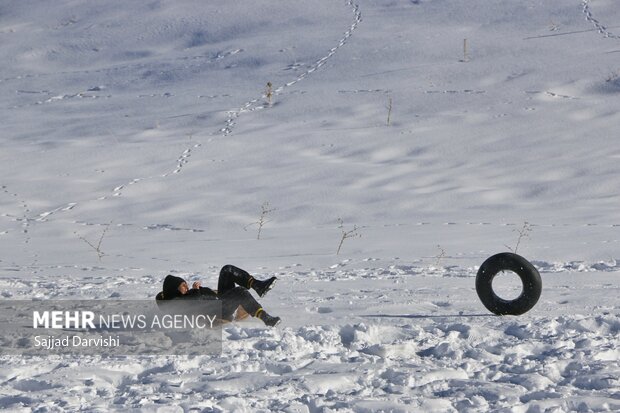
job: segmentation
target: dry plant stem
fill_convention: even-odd
[[[266,97],[269,105],[273,104],[272,103],[273,91],[273,86],[271,82],[268,82],[265,94]]]
[[[269,208],[269,202],[265,202],[261,207],[261,214],[258,221],[252,223],[247,225],[243,230],[247,230],[248,227],[253,225],[257,225],[258,229],[257,240],[260,240],[262,229],[267,222],[269,222],[268,218],[267,220],[267,215],[276,210],[273,208]]]
[[[105,227],[100,237],[96,246],[94,245],[89,241],[85,238],[76,233],[75,232],[76,236],[96,251],[99,261],[101,261],[103,256],[107,255],[101,250],[101,246],[104,238],[112,223],[113,222],[109,222]]]
[[[342,219],[339,219],[340,224],[339,226],[342,230],[342,234],[336,255],[339,255],[340,252],[344,242],[347,238],[361,237],[361,235],[357,233],[358,228],[355,224],[352,230],[346,231],[343,229],[343,223]]]
[[[440,251],[439,255],[438,253],[436,264],[436,267],[439,267],[442,259],[446,256],[445,250],[440,246],[442,245],[437,245],[437,247]]]
[[[528,238],[530,233],[532,229],[531,225],[529,222],[525,221],[521,229],[519,230],[514,230],[518,232],[518,238],[514,249],[513,249],[507,245],[505,245],[510,251],[516,254],[521,243],[524,238]]]
[[[467,62],[469,61],[468,52],[468,44],[467,39],[464,39],[463,42],[463,58],[459,61],[463,62]]]

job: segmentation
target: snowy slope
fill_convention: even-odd
[[[215,356],[175,357],[1,359],[0,406],[8,410],[287,411],[620,411],[618,232],[620,226],[617,131],[620,88],[620,12],[611,0],[458,2],[449,0],[269,1],[60,2],[26,1],[0,7],[0,141],[0,294],[7,299],[93,298],[150,299],[160,290],[163,277],[170,272],[212,286],[221,265],[232,263],[260,276],[277,275],[281,280],[262,303],[284,321],[277,329],[266,329],[253,320],[226,326],[224,353]],[[495,252],[517,249],[541,270],[544,287],[540,303],[522,317],[491,317],[476,297],[473,281],[479,264]],[[266,202],[270,211],[258,241],[256,224]],[[519,288],[512,279],[503,288],[508,295]],[[345,239],[337,256],[343,232],[362,235]]]

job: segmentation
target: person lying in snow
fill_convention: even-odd
[[[261,298],[273,287],[276,277],[272,277],[266,280],[257,280],[244,270],[231,265],[226,265],[220,270],[217,291],[201,286],[199,282],[194,282],[191,290],[183,278],[170,275],[166,276],[163,283],[163,291],[157,294],[156,300],[222,300],[222,319],[232,321],[235,311],[240,306],[249,314],[262,320],[268,326],[276,326],[281,321],[279,317],[274,317],[268,314],[250,293],[248,289],[254,289]]]

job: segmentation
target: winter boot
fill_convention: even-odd
[[[251,282],[251,288],[255,290],[260,297],[262,297],[272,288],[274,284],[277,279],[276,277],[272,277],[266,280],[259,280],[253,279],[253,282]]]
[[[265,325],[272,327],[274,327],[278,325],[281,321],[280,317],[274,317],[265,312],[262,308],[259,308],[256,313],[255,316],[263,321]]]

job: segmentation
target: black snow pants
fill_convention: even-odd
[[[228,320],[232,320],[233,315],[240,304],[248,314],[254,316],[261,307],[248,290],[251,286],[253,279],[246,271],[232,265],[226,265],[221,269],[218,282],[217,293],[218,298],[222,301],[222,318]]]

